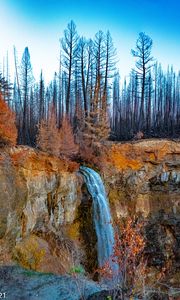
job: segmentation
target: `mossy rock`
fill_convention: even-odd
[[[76,241],[81,239],[80,234],[80,224],[78,220],[75,221],[71,224],[67,226],[66,227],[66,233],[69,238]]]
[[[45,242],[33,234],[18,244],[16,246],[14,250],[13,257],[20,265],[28,269],[34,270],[38,270],[45,256],[47,250],[46,247]]]

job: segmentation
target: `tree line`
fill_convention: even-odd
[[[152,43],[152,39],[144,33],[140,33],[136,45],[136,49],[131,51],[136,60],[135,68],[130,72],[130,80],[127,85],[126,79],[121,87],[119,83],[120,79],[119,73],[117,72],[114,77],[113,88],[113,112],[111,122],[112,132],[115,139],[130,139],[134,137],[140,138],[144,137],[178,137],[180,133],[180,71],[177,75],[174,71],[172,66],[167,68],[167,73],[163,71],[161,66],[151,55]]]
[[[9,107],[15,112],[18,132],[18,143],[34,146],[40,145],[39,135],[46,137],[50,126],[54,132],[61,129],[65,128],[74,135],[76,143],[81,144],[85,142],[89,147],[109,138],[115,140],[125,140],[146,137],[175,137],[179,135],[180,95],[180,73],[176,74],[171,66],[165,73],[160,64],[152,57],[151,52],[153,43],[151,38],[144,33],[140,33],[132,54],[136,60],[134,69],[130,73],[130,79],[122,82],[116,65],[118,56],[110,32],[105,33],[99,30],[92,39],[87,39],[78,35],[75,23],[71,21],[67,26],[60,41],[59,62],[59,71],[55,73],[51,82],[45,87],[43,71],[41,71],[39,82],[35,82],[28,46],[25,48],[20,64],[18,60],[16,49],[14,47],[15,78],[14,83],[10,83],[8,60],[0,75],[0,91]]]

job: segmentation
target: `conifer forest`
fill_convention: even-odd
[[[134,48],[129,50],[134,58],[134,67],[127,78],[121,78],[121,71],[117,66],[118,60],[124,59],[116,49],[110,32],[98,31],[92,40],[78,34],[74,21],[70,21],[64,31],[64,35],[60,39],[59,57],[57,61],[59,71],[55,72],[51,82],[45,85],[43,69],[39,75],[39,79],[37,83],[33,76],[33,67],[31,63],[30,49],[26,46],[22,58],[18,56],[18,49],[14,48],[15,76],[14,83],[10,77],[10,67],[6,58],[0,74],[0,89],[5,101],[14,112],[16,116],[16,123],[18,130],[18,143],[35,147],[42,144],[38,135],[38,131],[42,137],[44,128],[49,126],[50,132],[60,129],[65,126],[74,136],[76,142],[80,143],[83,139],[101,141],[108,139],[118,141],[155,137],[159,138],[170,137],[178,138],[180,127],[180,73],[175,72],[172,65],[167,70],[163,70],[161,64],[152,55],[153,39],[142,31],[134,42]]]

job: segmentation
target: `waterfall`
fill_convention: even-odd
[[[114,232],[111,220],[111,215],[109,206],[109,202],[107,197],[103,182],[99,174],[93,170],[87,167],[81,166],[80,171],[83,175],[88,190],[92,197],[93,201],[93,220],[97,237],[97,245],[98,263],[99,267],[103,267],[104,263],[109,262],[113,270],[117,272],[118,266],[112,262],[111,257],[113,253],[114,237]]]

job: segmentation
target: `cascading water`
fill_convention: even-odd
[[[85,180],[88,190],[92,197],[93,201],[93,220],[97,237],[97,242],[98,264],[101,268],[106,262],[110,262],[109,263],[114,272],[117,272],[118,268],[117,264],[112,261],[111,257],[113,253],[114,237],[114,232],[111,220],[111,216],[110,212],[109,203],[107,198],[105,189],[101,178],[99,174],[93,170],[87,167],[81,166],[80,170]]]

